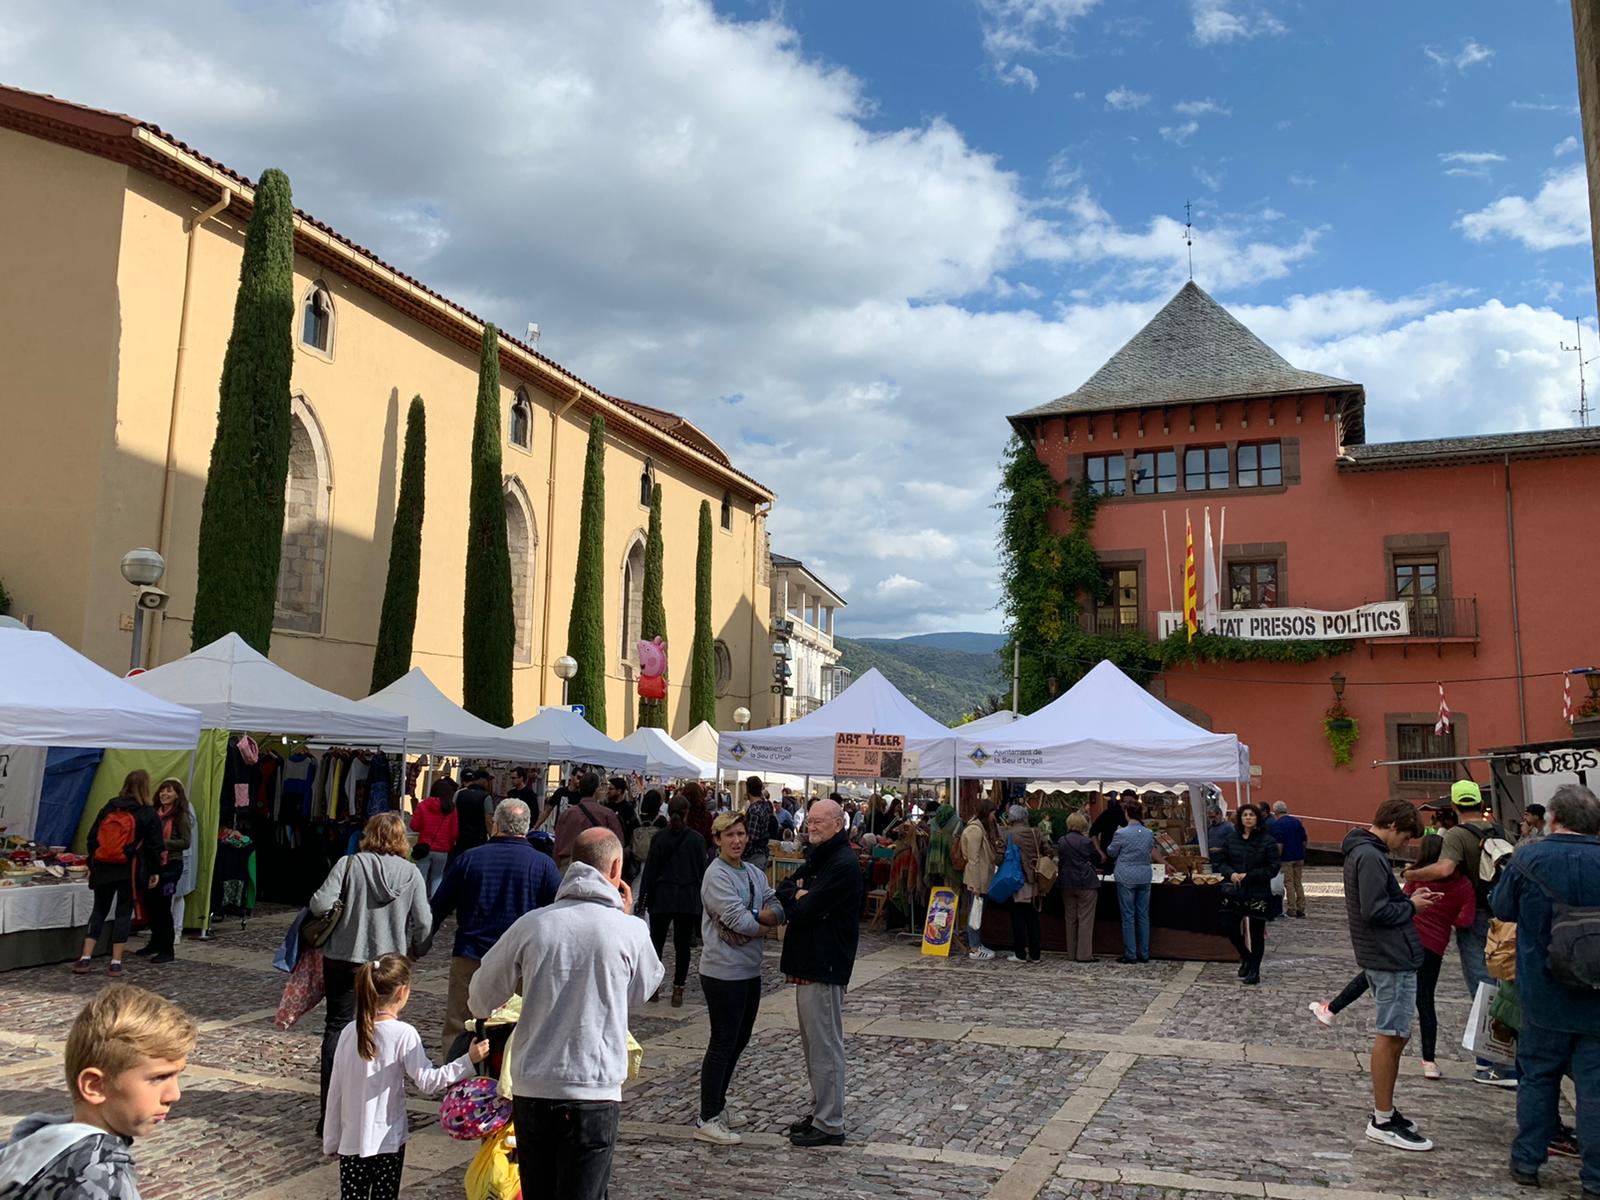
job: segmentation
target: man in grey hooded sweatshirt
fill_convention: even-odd
[[[469,989],[469,1009],[475,1016],[486,1017],[518,991],[524,1002],[511,1047],[513,1110],[523,1195],[553,1196],[557,1200],[603,1200],[607,1190],[618,1125],[622,1085],[627,1077],[627,1034],[629,1005],[642,1004],[660,986],[664,972],[644,922],[631,918],[632,893],[623,877],[623,847],[610,829],[588,828],[574,841],[572,861],[552,904],[519,917],[484,956]]]

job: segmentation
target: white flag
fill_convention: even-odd
[[[1213,543],[1210,512],[1208,505],[1204,512],[1203,565],[1203,582],[1201,596],[1202,626],[1209,631],[1214,631],[1217,627],[1221,609],[1217,558]]]

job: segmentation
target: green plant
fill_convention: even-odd
[[[371,680],[371,691],[378,691],[403,676],[411,666],[420,578],[421,544],[424,514],[426,445],[425,410],[421,395],[416,395],[409,405],[398,496]]]
[[[1592,694],[1576,707],[1573,715],[1575,720],[1600,717],[1600,695]],[[5,612],[4,608],[0,606],[0,612]],[[3,591],[0,591],[0,598],[3,598]]]
[[[712,601],[712,528],[709,502],[703,499],[700,506],[695,583],[694,630],[691,657],[689,714],[688,721],[691,728],[703,721],[716,724],[716,692],[714,644],[711,613]]]
[[[494,725],[509,726],[513,720],[512,668],[515,643],[515,624],[502,470],[498,336],[495,326],[484,324],[471,455],[463,636],[463,707]]]
[[[1335,766],[1347,766],[1351,763],[1353,749],[1359,739],[1359,725],[1340,701],[1336,701],[1326,711],[1323,718],[1323,731],[1331,751]]]
[[[663,598],[664,547],[662,532],[662,487],[655,483],[652,488],[644,571],[640,638],[648,641],[658,636],[666,638],[666,619]],[[640,698],[638,725],[665,729],[667,725],[668,705],[666,699],[651,700]]]
[[[567,652],[579,665],[568,691],[570,703],[584,705],[586,719],[603,734],[606,730],[606,687],[604,583],[605,492],[604,488],[605,426],[603,415],[597,413],[592,418],[585,458],[572,608],[569,617]]]
[[[0,615],[8,615],[11,609],[12,603],[12,599],[10,595],[6,590],[2,582],[0,582]]]
[[[195,649],[234,631],[262,655],[269,651],[275,610],[284,521],[291,424],[292,331],[295,308],[293,284],[293,205],[289,179],[281,170],[268,169],[257,184],[243,251],[232,325],[220,378],[216,428],[202,502],[197,552],[197,581],[191,647]]]

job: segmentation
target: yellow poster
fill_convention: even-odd
[[[957,908],[957,892],[949,887],[938,887],[931,890],[922,942],[922,955],[949,957],[955,929]]]

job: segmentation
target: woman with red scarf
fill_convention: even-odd
[[[134,954],[146,957],[153,963],[168,963],[175,960],[175,923],[172,896],[183,871],[183,853],[189,847],[193,831],[190,825],[189,809],[183,784],[175,778],[166,778],[157,788],[155,807],[164,837],[164,847],[159,856],[160,867],[153,887],[148,879],[140,879],[139,900],[142,915],[150,927],[150,941]]]

